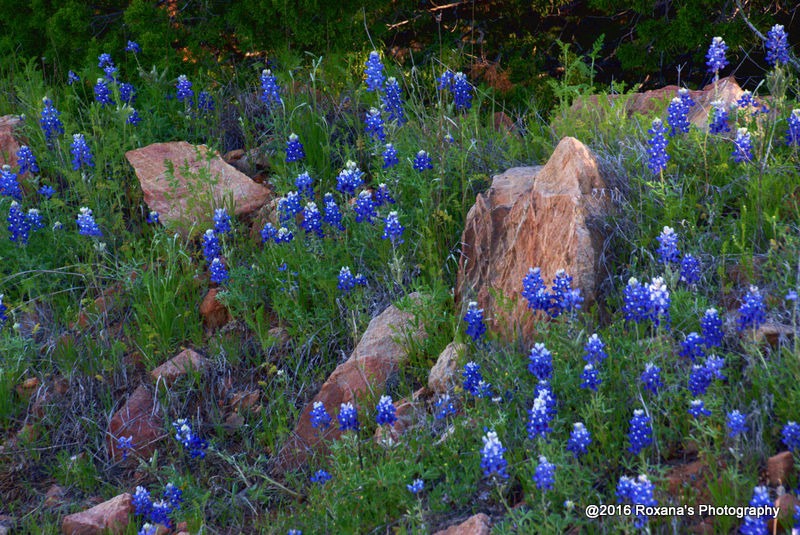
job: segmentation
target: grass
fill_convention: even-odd
[[[784,449],[780,432],[787,422],[800,420],[800,353],[792,341],[771,347],[734,328],[740,301],[751,283],[761,288],[770,320],[797,330],[797,304],[782,297],[800,286],[800,210],[796,180],[798,149],[782,142],[788,114],[797,104],[796,72],[772,73],[769,85],[774,114],[755,119],[741,111],[735,120],[751,129],[755,143],[754,162],[734,164],[731,140],[695,129],[669,141],[670,162],[663,174],[654,176],[647,168],[647,131],[653,117],[627,116],[600,97],[598,106],[570,112],[569,98],[592,91],[591,74],[564,48],[571,76],[553,87],[563,102],[548,114],[534,105],[514,115],[491,93],[477,87],[470,110],[457,109],[449,92],[436,89],[443,65],[433,62],[405,71],[385,60],[386,71],[402,83],[408,124],[386,124],[387,136],[401,154],[398,166],[383,168],[382,145],[363,133],[364,112],[381,101],[361,85],[365,52],[334,59],[286,54],[273,69],[282,88],[282,105],[269,110],[258,100],[260,64],[210,72],[192,84],[214,96],[215,109],[203,112],[174,99],[175,74],[123,60],[118,77],[136,85],[140,125],[126,124],[129,106],[102,107],[93,100],[92,81],[102,74],[93,65],[75,69],[85,81],[71,86],[45,78],[32,61],[3,74],[0,112],[25,115],[20,133],[38,158],[40,174],[20,177],[23,209],[39,208],[46,223],[25,245],[12,242],[7,227],[0,229],[0,287],[9,318],[0,334],[0,430],[5,443],[0,455],[0,495],[21,532],[59,525],[64,515],[87,508],[92,497],[108,498],[143,486],[157,499],[169,481],[181,489],[184,504],[170,516],[194,533],[264,532],[427,533],[481,511],[492,516],[494,533],[580,530],[598,532],[635,531],[632,518],[589,519],[583,514],[587,504],[615,502],[619,477],[647,474],[659,504],[694,504],[705,491],[715,506],[747,504],[768,457]],[[526,428],[538,381],[526,371],[529,347],[489,335],[477,343],[465,335],[461,306],[453,300],[463,224],[477,194],[486,190],[493,175],[513,166],[543,163],[561,136],[573,135],[593,149],[613,194],[614,212],[600,224],[607,230],[606,279],[595,308],[541,321],[537,337],[553,354],[552,386],[557,408],[548,438],[529,439]],[[205,330],[197,308],[211,285],[199,234],[183,239],[171,227],[146,223],[148,210],[124,152],[168,139],[208,144],[213,150],[258,149],[277,197],[295,189],[294,178],[305,170],[313,177],[318,208],[349,159],[356,163],[368,188],[385,182],[397,203],[379,208],[375,224],[356,223],[346,195],[335,194],[346,230],[307,235],[294,217],[285,223],[295,236],[289,244],[261,243],[259,218],[234,218],[234,230],[220,239],[230,279],[217,288],[234,321],[219,330]],[[409,358],[390,380],[357,401],[362,429],[328,445],[299,470],[279,471],[278,452],[289,439],[303,409],[337,365],[346,360],[373,318],[392,303],[409,312],[426,337],[400,340]],[[418,418],[394,448],[374,442],[374,408],[385,387],[396,402],[422,388],[440,352],[453,340],[468,344],[461,363],[477,362],[495,397],[475,398],[458,385],[451,394],[459,413],[438,421],[432,415],[433,398],[422,401]],[[105,448],[108,420],[149,372],[186,346],[203,354],[211,365],[156,393],[165,428],[155,456],[113,462]],[[712,305],[724,314],[724,380],[714,380],[702,398],[712,415],[698,420],[688,417],[690,362],[679,354],[685,335],[700,330],[700,316]],[[623,289],[632,276],[645,283],[663,274],[670,293],[670,327],[625,322]],[[680,250],[701,259],[700,281],[692,286],[679,282],[679,266],[659,263],[656,240],[665,225],[676,228]],[[584,344],[595,331],[605,342],[609,357],[600,367],[601,384],[597,392],[580,388]],[[505,448],[509,479],[488,478],[481,469],[481,435],[495,429]],[[698,459],[712,474],[682,498],[667,493],[669,469]],[[652,418],[653,444],[637,455],[627,453],[629,420],[638,407]],[[197,435],[210,443],[204,458],[192,459],[175,439],[170,423],[188,417]],[[59,108],[66,134],[48,143],[37,121],[45,95]],[[70,166],[69,141],[73,132],[84,132],[95,157],[95,167],[75,172]],[[593,437],[588,453],[577,460],[565,447],[574,422],[584,422]],[[556,465],[555,488],[543,493],[532,479],[540,454]],[[91,207],[104,237],[79,236],[74,220],[81,206]],[[382,238],[383,216],[396,209],[405,230],[402,245]],[[650,361],[662,368],[663,389],[657,396],[643,389],[639,377]],[[724,415],[735,408],[747,415],[747,434],[729,438]],[[364,276],[368,283],[344,294],[336,280],[343,265]],[[286,164],[283,150],[292,131],[303,141],[306,159]],[[53,483],[66,489],[62,505],[44,507],[44,494]],[[434,169],[418,172],[411,164],[419,149],[431,153]],[[509,132],[494,129],[494,112],[512,114],[516,127]],[[654,532],[669,532],[674,519],[651,517]],[[737,518],[714,518],[720,532],[739,527]],[[19,387],[33,377],[43,386],[30,398]],[[259,399],[246,407],[236,404],[237,395],[254,391]],[[334,479],[324,486],[308,480],[320,468]],[[35,193],[45,183],[57,189],[50,200]],[[424,490],[415,496],[405,486],[420,477]],[[697,518],[676,518],[677,530],[686,530]],[[0,195],[0,214],[8,211],[12,199]],[[785,491],[799,484],[792,474]]]

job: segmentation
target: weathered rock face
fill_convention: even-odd
[[[148,457],[155,451],[157,442],[164,435],[162,418],[158,414],[153,395],[143,386],[139,386],[131,395],[123,407],[115,413],[110,422],[107,438],[107,445],[110,457],[116,461],[122,458],[123,452],[116,447],[117,438],[132,436],[133,452],[143,457]]]
[[[310,414],[314,402],[321,401],[330,415],[335,419],[341,403],[353,402],[363,419],[363,408],[358,407],[356,397],[371,390],[382,392],[389,377],[407,357],[404,349],[394,340],[408,332],[413,337],[423,337],[423,332],[412,332],[412,315],[401,311],[392,304],[383,312],[373,319],[349,359],[337,367],[324,384],[318,394],[304,409],[296,425],[294,434],[281,451],[279,455],[279,464],[282,469],[294,469],[304,462],[310,449],[315,447],[321,440],[319,433],[311,427]],[[337,438],[341,435],[334,422],[324,435],[331,440]],[[412,294],[411,298],[418,298],[418,294]]]
[[[489,535],[491,531],[490,528],[490,519],[485,513],[480,513],[471,517],[461,524],[451,526],[445,530],[439,531],[434,535]]]
[[[206,361],[201,355],[190,349],[185,349],[172,358],[151,371],[151,376],[155,382],[161,381],[169,387],[180,377],[184,375],[189,371],[194,371],[201,370],[207,365]]]
[[[489,190],[479,196],[469,212],[461,241],[462,249],[457,280],[456,297],[461,301],[476,300],[484,312],[487,325],[508,339],[520,328],[524,339],[532,338],[535,319],[521,295],[523,279],[531,267],[540,266],[545,283],[550,284],[557,270],[564,269],[573,279],[573,288],[580,288],[587,307],[595,298],[597,289],[603,277],[601,264],[603,236],[589,226],[591,218],[608,214],[611,193],[600,175],[596,160],[587,147],[574,138],[566,137],[561,140],[545,166],[513,168],[495,177]],[[510,300],[513,307],[507,314],[498,307],[493,292],[498,292]]]
[[[171,224],[183,234],[187,234],[194,223],[210,223],[214,208],[231,205],[236,215],[248,214],[257,210],[267,202],[270,194],[268,190],[225,162],[217,155],[210,155],[205,145],[195,146],[183,141],[154,144],[127,152],[126,157],[133,167],[142,187],[145,201],[150,209],[159,212],[162,222]],[[172,167],[173,172],[168,172],[168,166]]]
[[[17,165],[17,159],[16,152],[20,149],[20,144],[14,136],[13,131],[16,126],[20,124],[21,120],[19,116],[12,115],[0,116],[0,166],[5,165],[9,165],[13,167]]]
[[[120,534],[125,532],[129,521],[129,517],[134,511],[131,494],[124,493],[85,511],[66,516],[62,524],[62,533],[66,535],[99,535],[108,533]]]
[[[436,363],[430,371],[428,381],[428,388],[437,395],[445,394],[458,380],[458,374],[457,369],[459,357],[465,353],[466,349],[466,345],[456,342],[452,342],[445,347],[439,356]]]

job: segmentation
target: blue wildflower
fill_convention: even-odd
[[[721,37],[714,37],[706,55],[708,72],[717,76],[720,70],[724,69],[728,64],[726,57],[726,52],[728,48],[724,41]]]
[[[189,451],[191,458],[204,458],[206,454],[206,450],[208,446],[208,442],[197,435],[193,432],[191,425],[187,419],[179,419],[172,424],[176,432],[175,439],[183,445],[184,449]]]
[[[734,143],[734,148],[732,155],[736,163],[748,162],[752,161],[754,157],[753,153],[751,136],[746,128],[738,128]]]
[[[366,280],[362,275],[358,274],[354,276],[348,266],[342,267],[338,276],[338,281],[337,288],[344,293],[348,293],[358,285],[366,285]]]
[[[338,229],[342,231],[345,229],[341,222],[342,220],[342,214],[331,193],[326,193],[324,197],[324,213],[323,218],[324,222],[330,226]]]
[[[70,70],[68,72],[67,82],[70,86],[81,81],[80,76],[75,73],[74,71]]]
[[[724,357],[720,357],[713,355],[709,355],[706,359],[705,366],[708,371],[714,379],[725,380],[726,376],[722,372],[725,365],[725,361]]]
[[[413,164],[413,168],[418,171],[422,172],[428,169],[433,169],[433,167],[431,159],[427,152],[423,150],[420,150],[415,157]]]
[[[397,151],[391,143],[385,145],[385,149],[382,154],[383,160],[383,168],[386,169],[390,168],[398,164],[399,162]],[[800,139],[800,134],[799,132],[797,138]],[[798,124],[800,125],[800,119],[798,119]],[[800,126],[798,128],[800,132],[800,130]]]
[[[276,244],[284,243],[288,243],[292,241],[294,236],[292,232],[285,227],[281,226],[278,230],[276,235],[274,239]]]
[[[700,268],[700,263],[698,259],[689,253],[686,253],[681,261],[680,276],[680,281],[685,283],[691,286],[698,283],[700,280],[701,275]]]
[[[92,210],[86,207],[81,207],[76,221],[80,235],[101,237],[102,233],[100,229],[97,225],[93,217]]]
[[[463,374],[464,380],[462,385],[464,390],[476,397],[486,397],[487,389],[488,384],[484,382],[482,375],[480,372],[480,365],[470,360],[464,367]]]
[[[130,108],[130,112],[126,120],[126,123],[134,126],[138,125],[141,121],[141,117],[139,115],[137,110],[133,108]]]
[[[739,529],[739,533],[742,535],[769,535],[770,533],[767,527],[767,524],[765,520],[761,518],[745,515],[743,522]]]
[[[590,364],[597,365],[601,364],[608,356],[606,352],[604,351],[605,345],[597,334],[593,333],[584,346],[585,353],[583,357],[586,362]]]
[[[279,219],[282,224],[284,224],[295,219],[296,215],[302,212],[301,199],[301,195],[297,192],[288,192],[285,197],[279,198],[277,206],[279,214]]]
[[[312,483],[316,483],[322,486],[333,478],[327,471],[320,469],[311,476],[310,480]]]
[[[627,476],[621,476],[616,489],[615,493],[617,497],[617,503],[623,503],[623,502],[631,499],[636,484],[635,480],[632,479]]]
[[[131,105],[135,104],[136,98],[136,91],[133,85],[129,83],[121,83],[117,85],[120,97],[121,102]]]
[[[337,185],[336,189],[341,192],[352,195],[356,192],[354,191],[364,183],[362,178],[363,172],[358,168],[356,163],[352,161],[347,161],[344,168],[337,177]]]
[[[572,452],[576,459],[587,453],[589,444],[591,444],[592,440],[590,434],[583,423],[578,422],[573,424],[573,428],[567,446],[567,450]]]
[[[315,233],[319,238],[323,238],[322,221],[322,217],[315,202],[308,202],[303,210],[303,219],[300,225],[305,231],[308,234]]]
[[[17,174],[12,172],[10,166],[4,164],[0,170],[0,195],[7,196],[17,200],[22,200],[22,190],[18,180]]]
[[[709,130],[710,134],[720,134],[730,132],[730,128],[728,122],[728,113],[722,101],[715,101],[711,103]]]
[[[553,280],[551,302],[549,313],[554,319],[562,314],[581,309],[581,304],[584,300],[580,293],[580,288],[572,289],[571,284],[573,279],[562,269],[557,270]]]
[[[134,54],[138,54],[141,53],[141,48],[139,44],[131,40],[128,40],[125,49],[126,52],[130,52]]]
[[[310,420],[312,428],[324,430],[330,426],[332,419],[326,410],[323,401],[315,401],[310,412]]]
[[[407,120],[404,113],[402,98],[402,90],[394,76],[387,79],[382,91],[381,100],[384,107],[388,114],[388,121],[397,121],[398,126],[404,124]]]
[[[141,486],[137,486],[133,495],[132,504],[135,509],[135,514],[145,517],[149,517],[152,507],[152,502],[149,491],[145,488]]]
[[[486,327],[483,321],[483,309],[478,309],[478,303],[473,301],[469,302],[467,311],[463,319],[467,324],[466,334],[472,338],[476,343],[479,341],[486,331]]]
[[[652,430],[650,417],[645,415],[644,410],[638,409],[634,411],[634,415],[630,421],[630,426],[628,434],[628,440],[630,444],[628,451],[635,455],[639,454],[641,451],[652,443]]]
[[[652,305],[649,292],[648,287],[642,284],[635,278],[630,278],[624,291],[623,300],[624,298],[623,311],[626,321],[633,321],[638,324],[650,319],[652,315],[651,309]]]
[[[299,140],[298,136],[294,133],[291,133],[287,141],[285,162],[288,163],[298,161],[306,157],[303,146]]]
[[[548,380],[551,378],[553,370],[552,361],[552,354],[543,343],[536,343],[530,352],[529,357],[528,371],[539,380]]]
[[[165,490],[163,494],[163,497],[174,511],[180,509],[181,505],[183,501],[182,493],[181,489],[173,484],[168,482],[165,487]]]
[[[447,394],[443,394],[434,404],[435,409],[434,415],[435,419],[440,420],[445,418],[449,415],[455,415],[457,411],[452,401],[450,396]]]
[[[205,260],[209,265],[213,260],[213,259],[221,256],[222,250],[219,239],[212,229],[208,229],[203,235],[201,240],[202,244],[202,249]]]
[[[681,344],[681,348],[680,355],[690,359],[694,362],[699,358],[704,357],[705,353],[703,346],[704,340],[702,336],[695,332],[692,332],[687,335],[685,339]]]
[[[380,183],[374,195],[376,207],[380,207],[386,204],[395,204],[396,202],[389,191],[387,185],[384,183]]]
[[[703,337],[704,343],[707,348],[718,347],[722,345],[724,334],[722,330],[722,321],[719,316],[718,311],[714,308],[710,308],[705,311],[704,316],[700,319],[701,330]]]
[[[746,418],[740,411],[736,410],[727,413],[726,426],[728,430],[728,435],[730,438],[734,438],[739,435],[746,433]]]
[[[639,505],[647,507],[655,507],[658,503],[654,496],[654,486],[649,480],[646,475],[640,475],[632,489],[631,494],[631,500],[634,505]],[[634,524],[637,529],[644,529],[649,520],[648,516],[642,512],[637,512]]]
[[[297,191],[300,195],[305,195],[309,200],[313,200],[314,196],[313,181],[312,177],[310,176],[308,172],[303,172],[297,176],[295,180],[295,184]]]
[[[45,197],[46,199],[50,199],[55,193],[55,189],[48,185],[42,185],[37,192],[41,195]]]
[[[657,240],[659,244],[657,251],[661,263],[668,264],[678,262],[680,256],[680,252],[677,246],[678,236],[671,227],[665,226],[662,232],[658,237]]]
[[[424,483],[422,479],[417,478],[413,480],[411,484],[407,484],[406,486],[409,491],[410,492],[415,495],[420,493],[424,487]]]
[[[127,437],[118,437],[115,445],[117,450],[119,450],[122,454],[122,460],[126,460],[130,452],[133,448],[132,435]]]
[[[537,437],[546,438],[548,434],[553,431],[550,427],[550,423],[554,415],[548,406],[548,392],[542,390],[534,400],[532,407],[528,410],[529,419],[526,427],[529,439],[533,440]]]
[[[177,80],[176,86],[177,94],[177,101],[186,103],[187,108],[191,106],[193,100],[194,94],[192,87],[193,84],[188,79],[186,75],[180,75]]]
[[[767,33],[766,50],[767,48],[766,61],[771,65],[776,66],[788,63],[790,58],[788,49],[787,36],[783,26],[776,24]]]
[[[72,157],[72,161],[71,161],[73,170],[78,170],[87,167],[94,167],[94,163],[93,156],[83,134],[74,134],[70,150]]]
[[[229,234],[232,230],[231,219],[227,212],[225,208],[219,208],[214,210],[213,218],[214,224],[214,232],[218,234]]]
[[[507,463],[503,455],[506,450],[502,445],[495,431],[487,431],[482,438],[483,444],[481,451],[481,467],[486,477],[496,477],[504,479],[510,478],[506,471]]]
[[[3,294],[0,294],[0,329],[1,331],[5,324],[8,319],[8,317],[6,313],[8,309],[7,307],[3,302]]]
[[[711,384],[713,380],[713,372],[703,365],[694,364],[692,367],[688,381],[688,389],[693,396],[699,396],[704,395]]]
[[[60,119],[60,113],[54,106],[52,102],[49,98],[45,97],[43,99],[43,108],[41,115],[40,124],[45,136],[46,141],[50,142],[56,136],[64,133],[64,129],[63,124]]]
[[[651,282],[648,288],[652,310],[652,320],[657,327],[661,322],[662,317],[667,330],[669,329],[670,319],[670,295],[662,277],[654,277]]]
[[[661,380],[661,368],[651,362],[646,364],[645,369],[640,378],[646,390],[648,390],[657,395],[660,388],[664,386]]]
[[[669,135],[672,137],[679,133],[688,133],[690,127],[690,123],[688,119],[688,115],[689,109],[681,98],[676,96],[672,100],[669,105],[667,111],[667,123],[670,127]]]
[[[405,227],[400,224],[397,211],[391,211],[384,220],[384,231],[381,237],[383,239],[390,239],[393,248],[403,243],[402,234],[405,229]]]
[[[98,67],[102,69],[109,66],[114,66],[113,60],[110,54],[106,53],[101,53],[98,57]]]
[[[800,424],[794,421],[790,421],[782,428],[781,435],[782,441],[790,451],[800,451]]]
[[[599,376],[598,370],[591,364],[586,364],[580,377],[581,381],[580,387],[584,389],[589,389],[593,391],[598,391],[598,386],[602,383],[602,379]]]
[[[549,381],[545,380],[540,380],[536,386],[534,392],[536,397],[541,397],[544,399],[548,417],[553,418],[557,414],[556,405],[557,401],[552,391]]]
[[[27,172],[34,173],[38,173],[39,169],[36,158],[29,147],[23,144],[16,153],[19,168],[17,173],[21,175]]]
[[[454,75],[450,89],[453,96],[454,103],[456,110],[463,110],[470,109],[473,96],[472,94],[473,88],[467,79],[466,75],[461,72],[459,72]]]
[[[554,480],[555,465],[549,462],[545,456],[539,456],[539,463],[536,468],[533,478],[537,488],[541,490],[553,490],[555,478]]]
[[[396,409],[391,397],[386,395],[382,395],[376,407],[376,423],[379,425],[386,425],[393,426],[397,420]]]
[[[697,419],[703,416],[709,416],[712,414],[710,410],[706,409],[704,405],[704,401],[700,399],[695,399],[690,401],[690,406],[688,412],[693,418]]]
[[[265,242],[273,241],[277,234],[277,230],[273,224],[267,221],[264,226],[260,232],[262,243],[267,243]]]
[[[381,142],[385,142],[386,138],[386,135],[384,131],[384,126],[380,111],[376,108],[373,107],[367,112],[365,120],[365,131],[366,135],[377,139]]]
[[[358,223],[366,221],[367,223],[374,224],[373,219],[378,216],[373,202],[371,192],[364,190],[359,193],[354,206],[354,210],[356,214],[355,220]]]
[[[670,158],[666,151],[668,142],[665,136],[666,130],[663,125],[661,119],[653,119],[652,128],[647,131],[651,136],[648,142],[649,147],[648,152],[649,157],[648,166],[651,172],[657,175],[666,169],[667,163]]]
[[[359,424],[356,410],[351,402],[341,404],[338,416],[339,426],[339,430],[343,432],[348,430],[359,431]]]
[[[383,72],[384,68],[379,55],[377,51],[371,51],[365,64],[364,74],[368,92],[380,91],[385,79]]]
[[[800,109],[793,109],[787,120],[788,126],[785,139],[787,146],[800,146]]]
[[[9,210],[9,214],[7,218],[10,241],[23,245],[27,244],[31,228],[31,224],[17,201],[12,201]]]
[[[160,222],[160,214],[156,211],[150,211],[147,216],[145,221],[149,224],[159,224]]]
[[[197,106],[198,110],[202,113],[209,113],[215,111],[215,102],[213,96],[209,92],[205,91],[201,91],[198,96],[197,102]]]
[[[436,80],[439,82],[438,89],[439,90],[447,89],[448,91],[452,91],[452,85],[455,77],[455,73],[448,69]]]
[[[540,267],[529,268],[529,271],[522,281],[523,290],[522,295],[528,302],[528,308],[533,310],[548,311],[550,304],[550,297],[546,290],[546,287],[542,278]]]
[[[212,283],[221,284],[225,283],[229,278],[229,274],[227,269],[224,263],[218,258],[214,258],[211,263],[209,267],[210,273],[210,280]]]
[[[748,293],[743,298],[742,303],[739,309],[738,330],[743,331],[750,328],[756,329],[766,320],[766,307],[763,297],[756,286],[751,286]]]
[[[269,69],[264,69],[261,74],[260,78],[262,91],[260,98],[266,105],[268,110],[272,110],[275,105],[282,105],[283,102],[280,95],[280,87],[278,86],[276,78]]]

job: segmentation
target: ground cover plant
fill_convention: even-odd
[[[661,514],[634,506],[760,507],[800,492],[796,471],[786,468],[776,480],[767,460],[788,450],[783,460],[800,456],[800,355],[796,338],[800,279],[800,114],[796,62],[782,26],[765,31],[767,68],[761,88],[726,103],[721,83],[734,57],[721,37],[708,38],[707,75],[713,97],[700,122],[692,120],[701,106],[687,89],[672,89],[645,112],[628,114],[627,95],[599,95],[593,105],[571,106],[594,90],[592,83],[553,83],[561,102],[546,111],[532,95],[523,110],[507,109],[494,91],[471,80],[458,53],[405,70],[371,48],[336,58],[284,53],[274,61],[192,75],[141,63],[142,46],[133,41],[55,79],[32,62],[15,64],[4,73],[0,113],[18,115],[16,162],[0,171],[0,294],[0,465],[4,520],[21,532],[59,532],[66,516],[126,492],[131,497],[126,533],[154,533],[158,525],[194,533],[428,533],[485,512],[495,533],[685,531],[706,521],[717,532],[767,533],[768,517],[748,514]],[[606,230],[603,277],[596,300],[584,294],[567,269],[546,280],[539,265],[531,265],[512,296],[496,296],[498,318],[507,299],[520,298],[536,323],[534,340],[504,337],[478,302],[454,298],[464,228],[471,207],[499,172],[515,166],[545,163],[562,136],[574,136],[593,150],[609,188],[612,208],[599,224]],[[204,144],[221,153],[243,148],[274,198],[259,212],[238,217],[230,198],[217,198],[205,209],[206,219],[184,229],[149,206],[125,152],[168,140]],[[408,356],[383,381],[374,381],[350,402],[313,403],[329,375],[349,358],[375,317],[394,305],[423,336],[388,333]],[[437,395],[422,390],[439,355],[454,341],[460,344],[455,384]],[[144,399],[150,438],[114,431],[114,417],[130,399]],[[305,419],[319,440],[302,461],[290,467],[284,451]],[[179,378],[152,381],[150,372],[187,348],[203,357],[203,366],[180,365]],[[199,189],[218,177],[167,166],[168,180],[184,172]],[[800,514],[788,506],[775,529],[800,528]],[[613,514],[591,514],[591,504],[618,504]],[[565,71],[592,69],[580,58],[565,63]],[[209,297],[220,323],[200,313]],[[694,477],[678,476],[691,465]]]

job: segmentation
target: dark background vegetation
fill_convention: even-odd
[[[645,88],[676,82],[697,86],[707,82],[703,57],[712,36],[723,34],[736,59],[732,66],[744,86],[763,78],[763,45],[743,21],[742,12],[763,32],[776,23],[785,25],[792,46],[800,31],[797,3],[763,0],[463,0],[418,1],[408,0],[249,0],[164,0],[32,1],[0,0],[0,66],[7,67],[19,59],[40,58],[45,71],[61,79],[69,69],[95,61],[100,52],[121,50],[129,38],[143,45],[142,65],[169,63],[187,74],[223,62],[234,65],[272,60],[280,50],[330,55],[368,48],[368,26],[373,48],[385,50],[399,62],[420,64],[445,49],[462,51],[462,59],[473,78],[511,96],[524,88],[536,90],[544,79],[562,74],[559,41],[570,44],[573,52],[583,56],[602,35],[602,45],[595,61],[597,88],[611,88],[611,82],[641,83]]]

